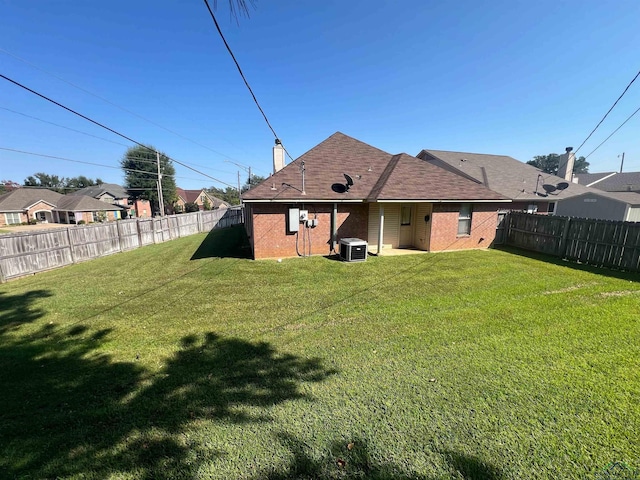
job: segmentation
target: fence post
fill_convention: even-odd
[[[122,235],[119,221],[115,220],[116,226],[117,235],[118,245],[120,252],[123,252],[122,241]]]
[[[0,283],[5,283],[6,281],[6,279],[2,270],[2,266],[0,262]]]
[[[202,215],[203,215],[203,212],[199,210],[198,211],[198,232],[201,233],[204,231]]]
[[[69,246],[72,262],[74,265],[76,262],[76,258],[74,250],[74,245],[72,241],[72,237],[70,233],[70,227],[67,227],[66,232],[67,230],[67,235],[69,243]]]
[[[561,259],[565,258],[567,249],[568,242],[567,239],[569,231],[569,227],[571,222],[571,217],[567,217],[560,239],[558,246],[558,254]]]
[[[138,247],[142,247],[142,237],[140,229],[140,225],[139,218],[136,218],[136,228],[138,239]]]

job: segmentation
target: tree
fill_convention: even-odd
[[[195,212],[199,211],[199,205],[194,202],[187,202],[186,204],[185,202],[184,210],[186,213]]]
[[[243,193],[263,182],[265,179],[265,177],[257,175],[251,175],[251,176],[245,183],[241,190]]]
[[[208,211],[212,210],[212,206],[211,203],[208,198],[205,197],[205,198],[203,202],[203,210]]]
[[[10,192],[15,189],[21,187],[21,185],[16,182],[14,182],[10,180],[1,180],[0,183],[0,194],[2,194]]]
[[[82,176],[68,178],[40,172],[28,177],[24,181],[24,186],[47,188],[64,194],[72,190],[76,190],[90,186],[102,184],[104,182],[99,178],[93,179],[80,175]]]
[[[125,187],[132,198],[149,200],[153,205],[153,210],[159,213],[159,204],[157,190],[157,160],[156,149],[152,146],[136,146],[128,149],[120,162],[125,174]],[[162,152],[158,155],[160,159],[160,171],[162,175],[162,192],[165,205],[172,205],[177,199],[175,177],[175,169],[170,158]]]
[[[24,186],[35,187],[48,188],[59,192],[64,194],[64,188],[66,185],[66,179],[63,177],[59,177],[56,175],[50,175],[42,172],[38,172],[31,176],[27,177],[24,181]]]
[[[555,154],[554,152],[549,154],[536,156],[531,160],[526,163],[542,170],[546,173],[557,175],[560,163],[563,161],[564,155]],[[589,162],[587,162],[584,156],[582,156],[575,159],[573,173],[577,174],[588,173]]]

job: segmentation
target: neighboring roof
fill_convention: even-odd
[[[118,205],[115,205],[104,202],[85,195],[81,196],[77,195],[63,195],[61,199],[57,202],[55,210],[64,211],[116,211],[125,208]]]
[[[405,154],[393,155],[341,133],[337,132],[243,195],[243,201],[320,201],[355,202],[385,200],[423,200],[444,201],[467,200],[506,201],[505,197],[490,190],[474,181],[465,179]],[[349,174],[355,183],[345,193],[331,187],[346,184],[344,174]],[[302,194],[302,166],[304,162],[305,195]]]
[[[595,186],[594,184],[601,181],[606,178],[612,176],[616,174],[616,172],[605,172],[601,173],[593,173],[575,174],[573,179],[577,179],[579,184],[587,186]]]
[[[569,182],[560,177],[542,172],[541,170],[508,156],[433,150],[422,150],[417,156],[436,165],[478,181],[490,189],[502,194],[515,201],[555,201],[588,192],[587,187]],[[542,186],[547,185],[549,189],[565,182],[569,184],[565,190],[556,190],[549,193]]]
[[[640,206],[640,194],[632,192],[608,192],[591,189],[591,191],[581,195],[585,195],[589,194],[608,198],[616,200],[627,204],[633,206]]]
[[[101,197],[104,193],[110,193],[113,197],[118,199],[123,198],[128,198],[129,196],[125,189],[121,186],[117,184],[107,183],[98,185],[86,187],[76,191],[69,194],[72,195],[86,195],[95,198]]]
[[[640,191],[640,172],[625,172],[621,173],[616,173],[591,185],[595,188],[610,192],[621,192]]]
[[[176,190],[177,195],[186,203],[196,203],[200,196],[200,195],[204,194],[208,197],[212,204],[212,208],[218,208],[222,205],[229,206],[231,205],[221,199],[210,194],[204,189],[196,190],[186,190],[178,187]]]
[[[54,206],[63,196],[62,194],[47,189],[33,188],[18,188],[0,196],[0,211],[4,212],[13,211],[22,211],[41,201],[48,203]]]
[[[184,202],[189,203],[195,203],[198,199],[201,194],[205,189],[193,190],[186,190],[178,187],[176,190],[177,195],[181,197]]]

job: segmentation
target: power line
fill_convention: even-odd
[[[593,134],[603,122],[619,101],[626,93],[629,88],[640,75],[640,70],[626,87],[622,93],[607,112],[604,116],[587,137],[580,145],[575,152],[576,154]]]
[[[128,147],[128,145],[124,144],[85,132],[52,122],[44,120],[40,118],[33,116],[20,112],[4,107],[0,107],[0,109],[19,115],[52,125],[61,128],[65,129],[88,136],[121,146]]]
[[[5,147],[0,147],[0,150],[36,156],[66,161],[76,163],[113,169],[128,171],[135,173],[140,173],[157,176],[157,172],[152,172],[141,170],[132,169],[97,163],[77,160],[68,158],[26,151]],[[162,173],[163,176],[191,180],[196,180],[200,181],[202,179],[193,179],[195,178],[166,174]]]
[[[640,107],[639,107],[617,128],[602,142],[590,153],[584,158],[588,158],[616,133],[619,130],[634,116],[640,111]]]
[[[137,145],[150,151],[156,151],[149,147],[129,137],[78,112],[44,95],[37,92],[0,73],[0,77],[28,91],[33,94],[46,100],[78,116],[127,140]],[[232,187],[234,186],[200,171],[184,163],[165,155],[169,159],[178,164],[184,167],[219,183]]]
[[[238,70],[238,71],[251,95],[256,105],[263,117],[267,125],[277,140],[279,138],[258,101],[241,68],[236,58],[224,36],[212,10],[209,4],[208,0],[203,0],[209,12],[217,30],[227,50],[234,62]],[[284,146],[282,145],[285,152],[289,158],[293,161],[293,159]]]
[[[14,58],[63,82],[75,88],[104,102],[125,112],[149,123],[159,128],[212,152],[223,157],[233,160],[233,158],[185,136],[179,133],[161,125],[145,117],[134,112],[92,92],[69,81],[34,64],[20,57],[9,52],[2,48],[0,48],[0,52],[4,53],[9,56]]]

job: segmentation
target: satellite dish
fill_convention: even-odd
[[[561,182],[556,185],[557,190],[561,190],[561,191],[566,189],[569,187],[569,183],[567,182]]]
[[[344,176],[347,184],[337,183],[332,184],[331,188],[334,192],[339,193],[345,193],[349,191],[350,187],[354,185],[354,181],[353,181],[352,177],[345,173]]]
[[[346,174],[343,174],[345,178],[347,183],[346,182],[347,189],[348,191],[349,187],[350,187],[354,185],[353,179],[349,175],[345,173]]]
[[[557,187],[553,185],[549,184],[543,184],[543,188],[547,193],[551,193],[557,190]]]

